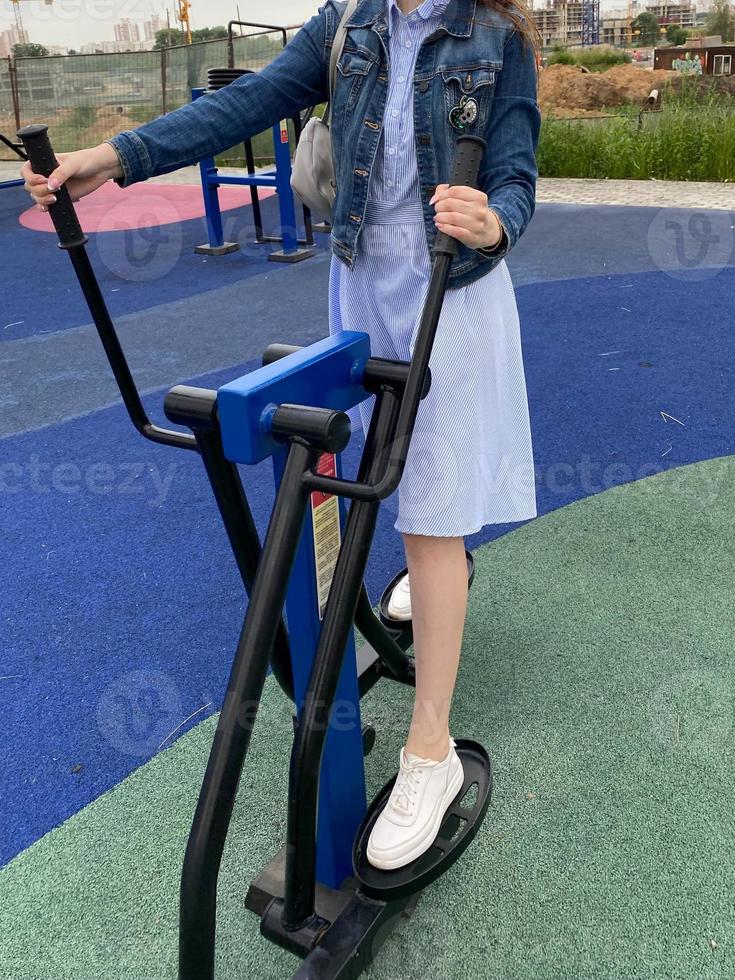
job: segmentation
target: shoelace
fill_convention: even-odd
[[[411,812],[415,804],[421,776],[423,772],[421,767],[410,766],[412,767],[402,767],[399,772],[396,783],[392,803],[393,808],[407,814]]]

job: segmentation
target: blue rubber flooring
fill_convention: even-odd
[[[0,588],[4,656],[0,697],[11,741],[0,781],[1,863],[118,782],[176,736],[219,707],[245,607],[244,595],[197,456],[150,445],[134,435],[122,409],[116,405],[66,416],[27,433],[19,426],[0,441],[0,496],[3,536]],[[537,467],[539,510],[544,513],[615,485],[672,467],[732,453],[733,336],[729,329],[735,272],[731,264],[698,278],[667,274],[642,243],[653,215],[645,209],[576,209],[576,234],[561,247],[558,230],[570,220],[568,210],[541,207],[530,231],[510,260],[522,318]],[[203,301],[214,320],[240,296],[243,318],[258,299],[262,318],[240,360],[214,372],[198,373],[194,353],[186,362],[186,374],[169,378],[214,387],[255,366],[257,344],[284,325],[290,343],[326,331],[326,260],[281,268],[249,253],[203,264],[184,250],[165,280],[130,284],[110,297],[114,315],[136,314],[154,330],[157,308],[173,300]],[[0,362],[54,342],[55,335],[89,322],[64,258],[49,238],[16,228],[12,190],[0,195],[0,242],[13,274],[3,292],[3,323],[26,317],[29,331],[12,337],[0,328]],[[368,578],[372,599],[403,563],[391,501],[382,512]],[[270,467],[265,464],[243,473],[257,522],[264,529],[273,495]],[[98,254],[125,247],[105,236],[91,248],[106,291],[115,288],[113,275]],[[179,330],[193,350],[205,342],[207,323],[181,316]],[[145,398],[152,414],[158,418],[166,385]],[[180,232],[190,245],[202,241],[200,222]],[[497,526],[472,539],[472,547],[508,532]],[[347,467],[355,465],[358,441],[347,454]],[[80,369],[84,364],[56,365],[56,371]]]

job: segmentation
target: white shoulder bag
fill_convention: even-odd
[[[359,0],[349,0],[335,35],[330,62],[330,101],[323,118],[312,117],[304,128],[294,157],[291,186],[297,197],[311,210],[320,216],[330,219],[335,198],[336,183],[330,131],[337,65],[345,45],[348,21],[358,6]]]

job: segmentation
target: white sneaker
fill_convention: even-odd
[[[410,621],[412,617],[410,588],[408,573],[399,582],[392,592],[388,606],[388,615],[390,619],[403,622]]]
[[[446,760],[439,762],[423,759],[401,750],[400,770],[389,799],[373,828],[368,842],[367,857],[371,865],[381,870],[394,870],[410,863],[429,850],[436,838],[447,810],[461,789],[464,779],[463,768],[452,739]]]

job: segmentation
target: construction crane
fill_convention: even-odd
[[[16,26],[19,36],[19,40],[22,44],[26,39],[25,31],[22,18],[20,4],[20,0],[11,0],[13,6],[15,17]]]
[[[600,0],[582,0],[582,46],[593,46],[600,44]]]
[[[632,45],[633,41],[633,23],[635,19],[634,0],[628,0],[627,14],[629,41]]]
[[[175,17],[185,35],[187,44],[192,44],[192,34],[191,27],[190,12],[192,5],[190,0],[177,0],[175,11]]]
[[[14,12],[16,28],[18,32],[20,42],[23,43],[27,41],[28,37],[25,30],[22,18],[20,4],[22,0],[11,0]],[[44,0],[45,4],[49,6],[52,4],[53,0]]]

